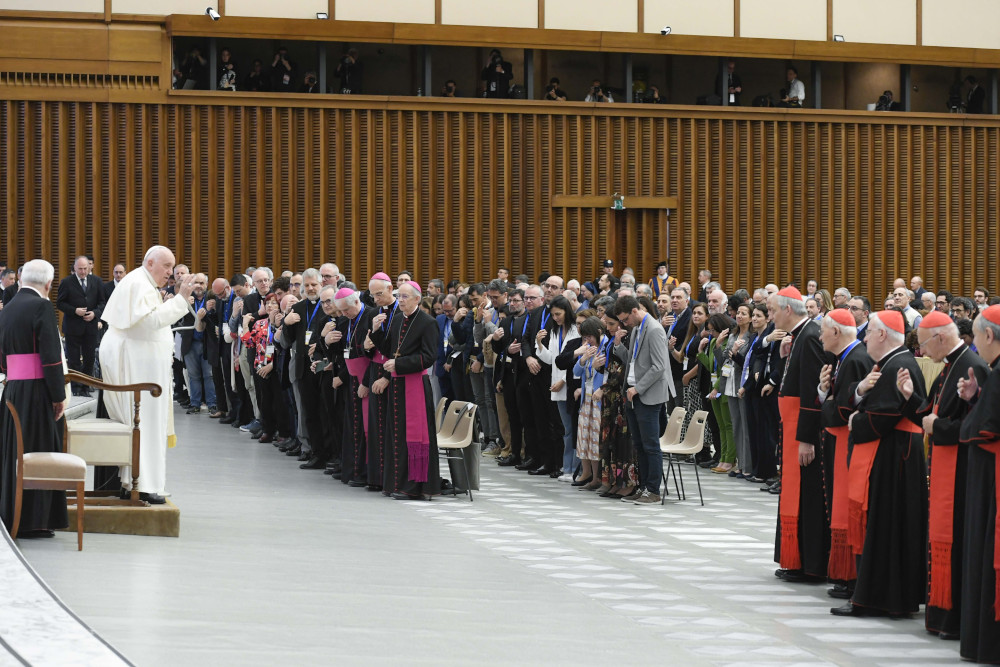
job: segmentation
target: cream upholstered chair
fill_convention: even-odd
[[[108,418],[84,418],[65,421],[65,447],[67,452],[81,457],[88,465],[131,466],[132,480],[131,498],[119,501],[117,490],[106,492],[92,492],[94,496],[102,495],[109,496],[99,499],[92,499],[93,504],[114,504],[145,505],[138,497],[140,431],[139,424],[140,396],[142,391],[149,391],[154,398],[162,393],[160,385],[153,383],[143,383],[128,385],[112,385],[75,371],[71,371],[66,374],[66,380],[109,391],[133,392],[134,416],[131,424],[119,422]]]
[[[661,451],[667,456],[669,464],[667,475],[672,471],[680,477],[680,499],[686,499],[683,480],[680,456],[690,456],[694,467],[701,505],[705,504],[700,484],[699,467],[694,457],[704,448],[704,438],[708,411],[700,410],[694,413],[686,431],[683,441],[676,443],[661,443]],[[675,470],[674,466],[675,462],[677,466]]]
[[[78,550],[82,550],[84,519],[84,489],[87,470],[86,461],[75,455],[57,452],[37,452],[25,454],[20,416],[11,401],[5,401],[15,425],[17,456],[15,496],[15,504],[11,537],[16,539],[19,528],[23,490],[52,490],[57,491],[76,490],[77,516]]]
[[[475,429],[477,406],[472,403],[466,403],[460,408],[456,425],[449,432],[439,433],[437,439],[437,446],[449,462],[449,466],[452,470],[453,478],[458,477],[450,464],[454,461],[463,468],[464,478],[470,477],[468,472],[464,467],[466,462],[462,452],[472,444],[475,434]],[[448,492],[456,495],[460,493],[467,493],[471,503],[473,500],[471,488],[461,488],[456,479],[453,479],[454,487]],[[478,489],[478,468],[475,472],[476,482],[468,485],[469,487],[474,486]],[[474,465],[478,466],[478,452],[477,450]]]

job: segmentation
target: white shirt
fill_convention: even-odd
[[[790,82],[789,87],[788,98],[793,100],[797,98],[800,104],[804,104],[805,98],[805,89],[804,84],[797,78]]]
[[[574,323],[564,335],[561,349],[559,342],[559,330],[550,332],[545,341],[547,345],[538,347],[536,351],[539,360],[552,366],[551,377],[551,382],[553,386],[562,380],[564,386],[557,392],[550,392],[552,401],[567,401],[567,370],[559,369],[555,364],[555,359],[568,342],[580,336]]]

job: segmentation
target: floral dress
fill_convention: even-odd
[[[606,483],[620,488],[638,484],[638,471],[637,460],[628,427],[625,412],[625,394],[623,390],[626,367],[624,358],[613,352],[606,355],[608,360],[605,372],[605,380],[601,405],[601,429],[600,452],[602,467],[602,475],[606,476]]]
[[[604,375],[593,367],[593,359],[583,365],[581,358],[575,365],[573,370],[574,376],[581,378],[581,402],[578,415],[577,454],[580,459],[596,461],[601,459],[600,452],[601,428],[602,424],[601,409],[601,401],[593,399],[594,391],[602,386]],[[601,347],[606,348],[608,342],[602,338]]]

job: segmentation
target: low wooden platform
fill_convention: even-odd
[[[110,534],[179,537],[180,527],[180,510],[168,499],[166,504],[143,507],[117,506],[103,506],[87,505],[84,518],[84,532]],[[76,521],[76,506],[71,504],[68,509],[69,525],[75,529]]]

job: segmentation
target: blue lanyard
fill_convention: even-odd
[[[563,346],[564,329],[561,327],[559,330],[558,334],[559,338],[559,344],[558,348],[559,352],[562,352]]]
[[[544,305],[541,317],[540,330],[545,328],[547,323],[551,316],[551,312],[546,312]]]
[[[202,298],[200,302],[196,299],[195,298],[194,308],[196,312],[201,309],[204,305],[206,300],[206,298]]]
[[[689,355],[690,349],[690,347],[694,341],[696,337],[700,339],[700,335],[696,333],[696,335],[692,335],[685,348],[685,355]]]
[[[355,319],[349,324],[348,331],[348,339],[347,344],[349,349],[351,345],[353,338],[354,331],[356,331],[356,327],[359,321],[365,310],[365,305],[361,303],[361,309]]]
[[[637,358],[640,338],[642,334],[648,315],[645,315],[642,320],[639,326],[636,334],[634,346],[633,351],[633,361]]]
[[[274,334],[274,328],[269,322],[268,329],[269,327],[268,344],[273,344]]]
[[[854,347],[861,343],[859,341],[855,340],[839,355],[837,363],[837,367],[833,375],[834,381],[839,373],[840,366],[846,357],[851,351]]]
[[[596,358],[596,354],[595,357],[591,357],[588,363],[587,368],[587,377],[593,377],[594,374],[593,369],[594,359]],[[600,343],[603,349],[607,349],[611,344],[605,345],[605,341],[607,340],[607,336],[602,336]],[[604,366],[606,370],[608,363],[608,357],[605,353],[606,360]]]
[[[307,317],[306,323],[307,325],[307,330],[311,330],[312,326],[312,322],[322,305],[320,301],[317,301],[316,307],[314,309],[311,316]]]
[[[605,369],[607,369],[609,365],[613,353],[614,337],[602,337],[602,341],[607,338],[607,344],[605,348]]]
[[[398,308],[398,300],[395,300],[393,308],[388,317],[386,321],[382,327],[383,331],[387,331],[391,324],[393,317],[395,313]]]
[[[750,369],[753,351],[753,348],[757,341],[760,337],[760,333],[757,333],[751,343],[744,360],[743,370],[740,385],[745,384]]]
[[[494,308],[494,310],[492,314],[491,321],[495,326],[499,321],[499,316],[498,312]]]
[[[525,315],[525,318],[524,325],[522,329],[522,339],[524,338],[529,321],[530,317],[529,315]]]
[[[231,290],[231,294],[229,298],[226,306],[224,310],[224,320],[228,323],[232,313],[232,305],[235,295],[235,291]]]

